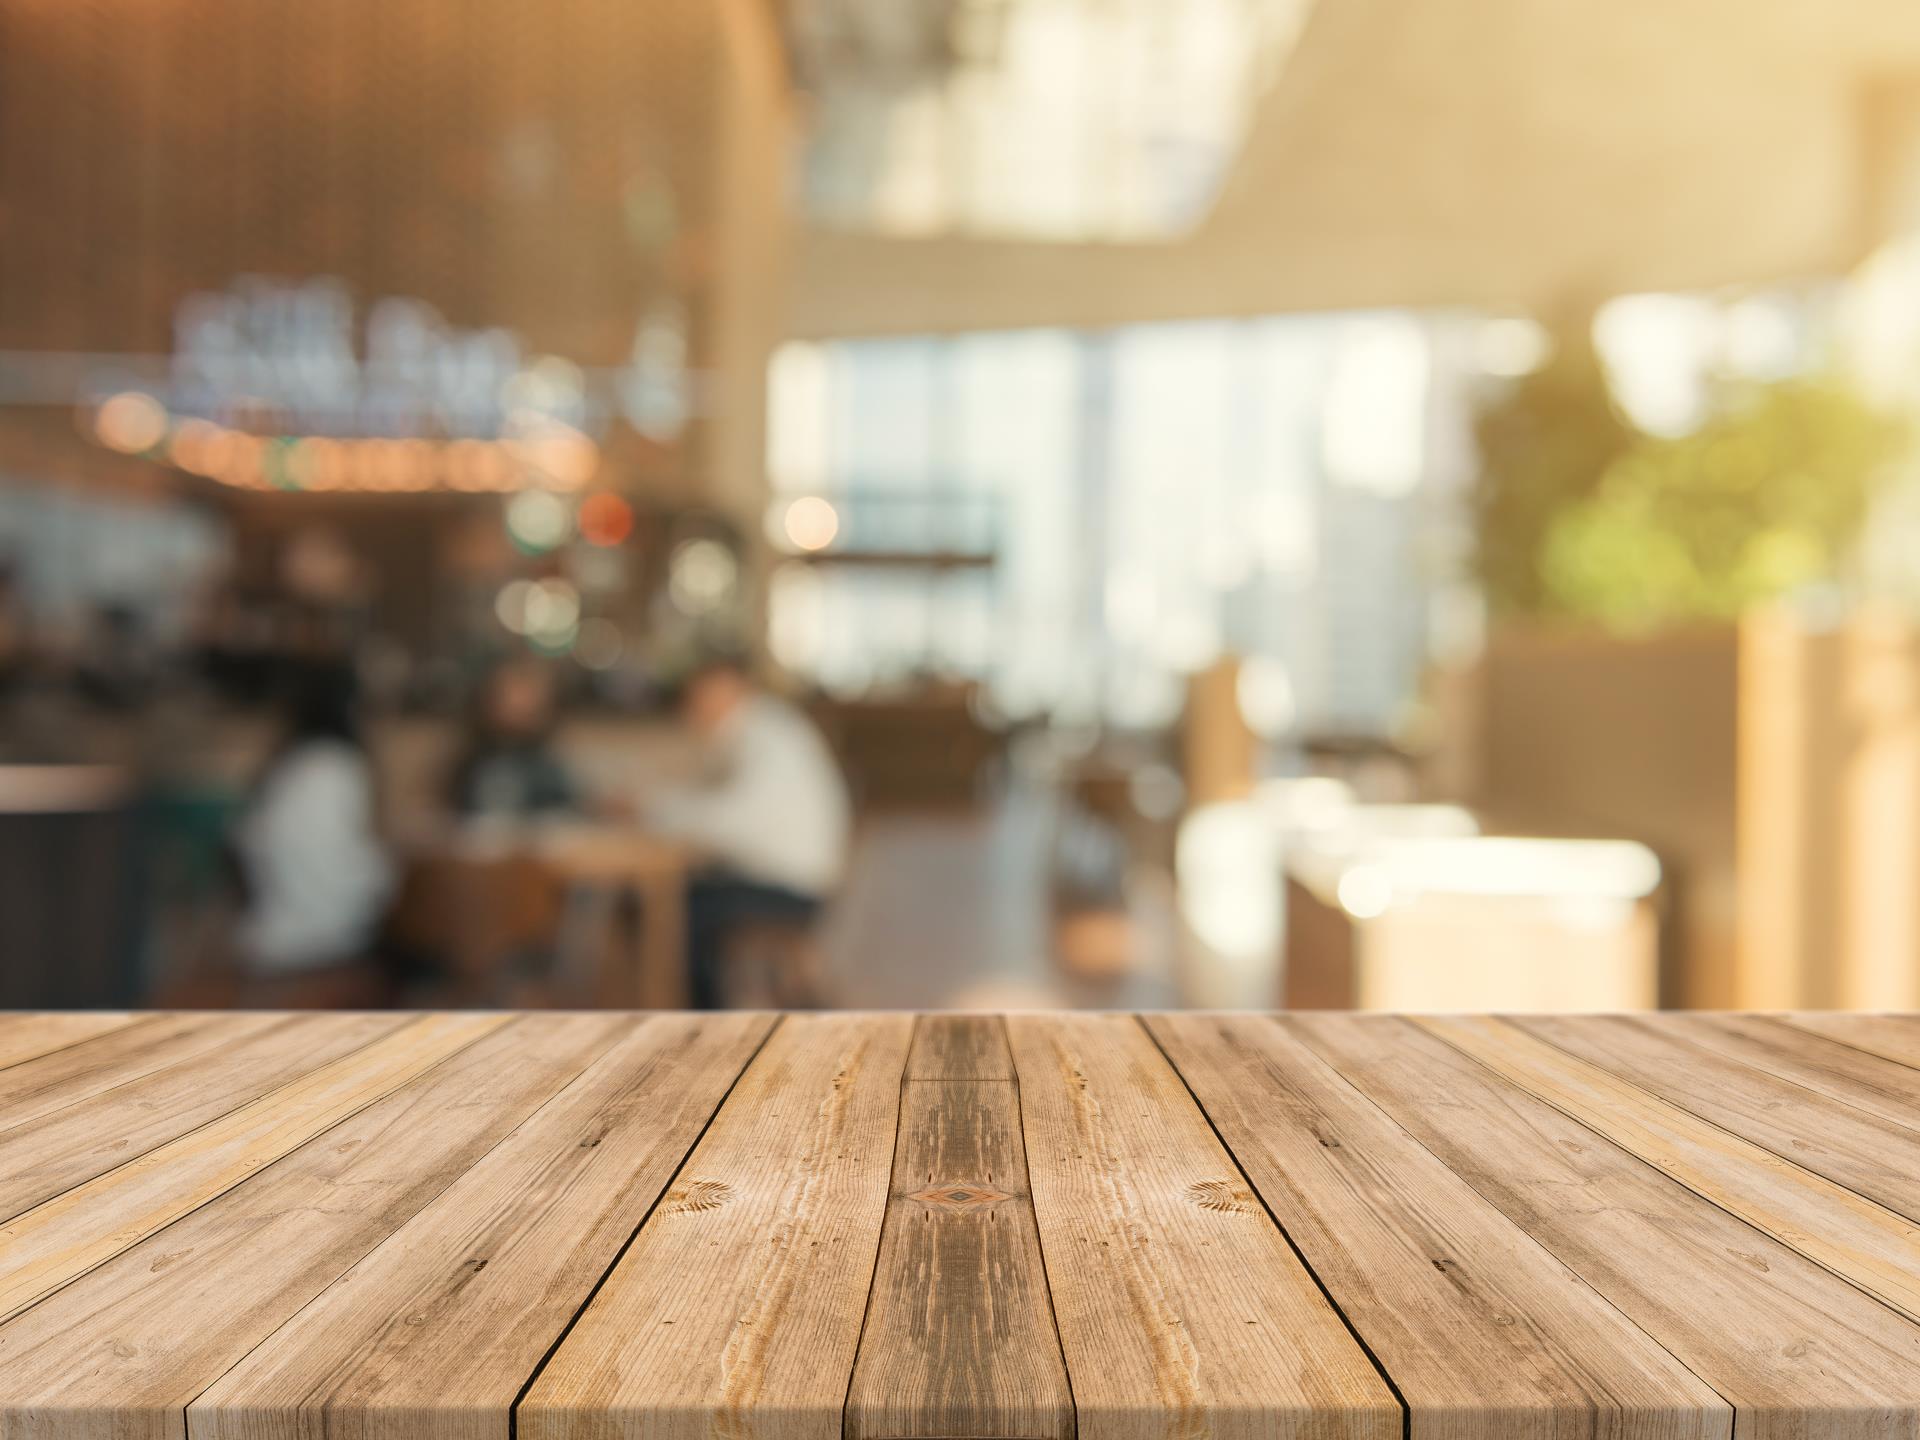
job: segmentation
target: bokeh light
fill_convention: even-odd
[[[527,579],[517,579],[504,585],[496,597],[494,608],[496,616],[504,627],[514,634],[525,634],[528,627],[528,613],[529,603],[535,588],[535,583]]]
[[[548,648],[563,649],[571,644],[577,632],[580,615],[580,599],[578,589],[565,579],[551,578],[537,582],[527,594],[525,608],[525,632],[530,639]]]
[[[732,551],[719,541],[709,538],[699,538],[682,542],[673,552],[669,560],[668,575],[669,599],[684,613],[692,615],[707,614],[723,606],[733,595],[739,580],[739,564]]]
[[[544,422],[529,428],[523,436],[508,442],[515,456],[549,483],[563,489],[578,489],[590,482],[598,469],[600,448],[590,437],[572,426],[557,422]]]
[[[830,502],[820,496],[806,496],[795,499],[787,506],[784,519],[784,531],[787,539],[799,550],[814,552],[826,549],[839,534],[840,524],[838,513]]]
[[[1252,656],[1241,662],[1236,680],[1236,700],[1243,719],[1250,729],[1263,738],[1274,739],[1287,733],[1295,721],[1297,709],[1293,684],[1287,666],[1271,656]]]
[[[624,498],[611,492],[603,491],[587,497],[580,504],[576,520],[579,533],[589,544],[600,547],[614,547],[625,541],[632,532],[634,520],[632,507]]]
[[[167,437],[169,418],[166,408],[154,396],[138,391],[129,391],[114,395],[100,405],[94,419],[95,434],[102,445],[122,453],[140,454],[158,447]]]
[[[566,539],[572,527],[572,517],[566,503],[550,492],[542,489],[528,489],[516,495],[506,504],[505,521],[510,536],[518,547],[529,552],[540,553],[553,549]]]

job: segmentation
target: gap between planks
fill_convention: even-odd
[[[1910,1255],[1916,1228],[1911,1220],[1842,1185],[1535,1034],[1492,1016],[1414,1017],[1411,1022],[1574,1121],[1613,1141],[1676,1183],[1854,1285],[1909,1320],[1920,1323],[1920,1280],[1902,1260]],[[1817,1233],[1803,1221],[1810,1211],[1824,1222]],[[1787,1191],[1792,1204],[1768,1193],[1771,1188]]]
[[[1074,1440],[1077,1419],[1028,1179],[1020,1089],[1003,1020],[997,1016],[918,1016],[900,1088],[889,1192],[840,1427],[844,1440]]]
[[[9,1068],[86,1042],[99,1036],[146,1022],[157,1017],[126,1012],[61,1012],[48,1014],[0,1014],[0,1069]]]
[[[527,1396],[633,1246],[665,1198],[674,1193],[689,1162],[745,1076],[788,1019],[782,1014],[776,1016],[733,1078],[678,1162],[652,1204],[588,1291],[517,1391],[507,1408],[509,1440],[518,1440],[520,1409]]]
[[[491,1032],[510,1024],[513,1017],[467,1017],[430,1015],[402,1023],[177,1136],[34,1205],[0,1227],[8,1243],[0,1271],[0,1320],[8,1319],[120,1253],[256,1176],[261,1170]],[[137,1210],[103,1234],[88,1207],[111,1196]]]
[[[894,1171],[890,1174],[880,1244],[868,1281],[867,1297],[853,1363],[849,1370],[840,1428],[852,1440],[856,1433],[848,1413],[860,1362],[868,1354],[869,1332],[882,1265],[886,1230],[893,1220],[893,1204],[903,1187],[898,1169],[901,1149],[910,1138],[905,1134],[908,1096],[919,1086],[930,1093],[958,1086],[986,1090],[1004,1087],[1014,1100],[1012,1132],[1024,1162],[1028,1130],[1017,1069],[1010,1062],[1001,1066],[978,1048],[946,1044],[946,1053],[964,1058],[956,1063],[972,1072],[963,1074],[926,1073],[941,1068],[931,1059],[946,1042],[930,1039],[923,1048],[921,1027],[938,1028],[955,1024],[951,1017],[923,1017],[915,1025],[906,1062],[901,1066],[895,1115]],[[770,1025],[759,1046],[748,1057],[706,1117],[700,1131],[673,1163],[673,1170],[658,1196],[602,1271],[507,1407],[506,1420],[509,1432],[517,1422],[519,1405],[620,1265],[629,1250],[641,1236],[662,1199],[678,1186],[689,1162],[709,1130],[713,1127],[740,1083],[783,1022]],[[1565,1116],[1571,1124],[1592,1128],[1601,1139],[1615,1145],[1703,1203],[1781,1244],[1792,1243],[1739,1209],[1729,1207],[1713,1195],[1696,1187],[1656,1160],[1648,1158],[1635,1144],[1610,1130],[1593,1126],[1591,1121],[1553,1098],[1553,1084],[1542,1090],[1513,1076],[1449,1037],[1433,1022],[1417,1022],[1431,1035],[1522,1094]],[[1637,1096],[1636,1105],[1674,1112],[1694,1126],[1720,1131],[1754,1149],[1766,1148],[1644,1088],[1627,1078],[1593,1065],[1518,1026],[1511,1030],[1556,1053],[1575,1067],[1603,1070],[1607,1077]],[[1213,1113],[1201,1102],[1189,1077],[1172,1062],[1162,1041],[1143,1016],[1128,1017],[1145,1030],[1150,1045],[1179,1082],[1241,1178],[1256,1196],[1261,1193],[1248,1177],[1247,1166],[1239,1152],[1227,1142]],[[1267,1203],[1264,1194],[1260,1199],[1268,1220],[1276,1228],[1330,1306],[1391,1388],[1396,1382],[1365,1343],[1352,1321]],[[885,1425],[860,1432],[856,1440],[982,1440],[977,1428],[936,1430]],[[1046,1303],[1046,1319],[1056,1351],[1062,1344],[1058,1318],[1054,1311],[1054,1291],[1046,1265],[1044,1250],[1045,1236],[1035,1224],[1035,1240],[1040,1249],[1038,1275]],[[1812,1255],[1809,1262],[1866,1292],[1894,1313],[1908,1313],[1846,1271]],[[1022,1433],[994,1436],[991,1440],[1057,1440],[1058,1431],[1030,1434]],[[998,1032],[1005,1043],[1006,1023],[998,1018],[978,1017]],[[1401,1400],[1402,1428],[1409,1423],[1409,1410],[1395,1388],[1395,1396]],[[1819,1177],[1773,1154],[1787,1169],[1802,1169],[1811,1179]],[[1031,1212],[1031,1182],[1023,1187],[1028,1208]],[[1076,1417],[1064,1433],[1072,1436],[1078,1423]],[[1878,1053],[1858,1045],[1858,1054]],[[1068,1403],[1072,1405],[1071,1382],[1068,1378]],[[1827,1037],[1838,1046],[1848,1043]],[[1483,1022],[1494,1027],[1502,1022]],[[1040,1432],[1039,1426],[1025,1428]]]
[[[1249,1185],[1407,1406],[1416,1431],[1443,1415],[1477,1407],[1485,1417],[1473,1434],[1488,1440],[1513,1440],[1580,1427],[1595,1413],[1627,1432],[1716,1437],[1733,1414],[1724,1396],[1479,1193],[1337,1069],[1270,1017],[1161,1015],[1147,1025],[1241,1167]]]
[[[1669,1177],[1643,1158],[1398,1016],[1316,1015],[1275,1020],[1300,1037],[1460,1176],[1734,1404],[1739,1440],[1808,1440],[1810,1415],[1824,1440],[1909,1440],[1920,1431],[1920,1332],[1892,1307]],[[1744,1317],[1739,1327],[1723,1323],[1729,1314]]]
[[[1178,1079],[1222,1149],[1229,1157],[1248,1193],[1254,1197],[1301,1267],[1319,1290],[1327,1305],[1347,1330],[1356,1345],[1375,1369],[1401,1411],[1403,1440],[1410,1440],[1413,1410],[1399,1384],[1343,1307],[1337,1301],[1321,1275],[1310,1262],[1250,1176],[1243,1162],[1186,1075],[1168,1052],[1165,1044],[1145,1015],[1135,1013],[1134,1018],[1169,1069]]]

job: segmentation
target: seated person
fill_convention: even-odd
[[[364,1004],[379,999],[384,988],[371,953],[394,882],[393,866],[377,832],[374,771],[360,732],[354,673],[345,663],[311,665],[295,679],[284,737],[253,788],[232,839],[243,899],[236,940],[251,1002],[295,1005]]]
[[[713,864],[690,879],[687,911],[689,976],[693,1005],[707,1010],[720,1004],[721,968],[729,941],[740,928],[770,921],[812,922],[841,878],[849,842],[850,806],[844,782],[823,735],[798,708],[756,686],[740,660],[715,657],[695,669],[684,683],[680,715],[708,753],[713,779],[704,786],[658,793],[644,811],[649,824],[663,833],[686,840],[704,852]]]
[[[549,667],[533,659],[515,659],[496,664],[483,681],[466,747],[452,774],[448,802],[461,817],[523,819],[566,812],[575,809],[578,796],[570,776],[550,746],[556,713],[553,675]]]

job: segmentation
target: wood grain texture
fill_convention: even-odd
[[[1730,1434],[1732,1413],[1723,1400],[1294,1036],[1263,1016],[1162,1015],[1147,1022],[1277,1220],[1398,1388],[1409,1409],[1412,1439],[1528,1440],[1556,1436],[1716,1437]]]
[[[0,1216],[10,1218],[179,1137],[319,1067],[398,1030],[406,1017],[391,1015],[269,1016],[263,1026],[245,1018],[212,1056],[194,1056],[66,1106],[50,1114],[0,1130]]]
[[[517,1412],[521,1440],[644,1435],[649,1440],[749,1440],[829,1440],[839,1434],[888,1196],[901,1082],[913,1024],[907,1015],[788,1016],[749,1067],[664,1198],[526,1395]]]
[[[469,1169],[528,1115],[567,1085],[627,1026],[622,1017],[535,1015],[494,1032],[311,1140],[261,1173],[77,1279],[0,1327],[0,1435],[10,1440],[182,1440],[186,1405]]]
[[[1793,1012],[1776,1017],[1782,1022],[1821,1036],[1911,1067],[1920,1068],[1920,1016],[1836,1013],[1828,1012]]]
[[[0,1192],[43,1196],[0,1226],[0,1440],[761,1440],[1281,1440],[1288,1436],[1436,1440],[1920,1440],[1920,1220],[1896,1211],[1919,1205],[1920,1069],[1897,1058],[1911,1017],[1313,1017],[561,1015],[286,1015],[95,1017],[0,1072]]]
[[[226,1047],[285,1021],[284,1015],[161,1014],[136,1024],[122,1026],[23,1063],[0,1070],[0,1124],[10,1131],[61,1109],[220,1047]]]
[[[908,1080],[1014,1080],[1014,1072],[1002,1021],[996,1016],[946,1014],[921,1016],[917,1022],[907,1068]]]
[[[121,1012],[68,1012],[64,1013],[0,1014],[0,1067],[13,1066],[138,1022],[143,1018]]]
[[[1502,1019],[1463,1017],[1420,1017],[1414,1023],[1768,1235],[1853,1282],[1913,1320],[1920,1320],[1920,1236],[1908,1219],[1642,1089],[1607,1070],[1557,1048]]]
[[[1913,1220],[1920,1220],[1920,1130],[1893,1123],[1717,1050],[1692,1043],[1665,1017],[1541,1017],[1516,1018],[1514,1024],[1692,1113]],[[1920,1124],[1920,1113],[1907,1118]]]
[[[1082,1440],[1159,1440],[1174,1436],[1245,1440],[1298,1436],[1399,1437],[1405,1417],[1397,1400],[1241,1179],[1239,1171],[1141,1025],[1130,1016],[1009,1016],[1008,1026],[1022,1096],[1030,1180]]]
[[[578,1078],[197,1400],[187,1412],[195,1440],[297,1440],[315,1411],[327,1414],[329,1436],[390,1440],[508,1435],[510,1408],[523,1386],[648,1212],[774,1021],[760,1015],[671,1015],[642,1019]]]
[[[510,1016],[434,1015],[416,1019],[379,1039],[51,1199],[0,1226],[0,1319],[5,1319],[247,1179],[267,1165],[506,1022]]]
[[[1655,1168],[1444,1043],[1393,1016],[1286,1017],[1281,1023],[1317,1051],[1451,1169],[1668,1349],[1734,1407],[1738,1440],[1909,1440],[1920,1431],[1920,1328],[1827,1270],[1659,1173]]]
[[[1920,1125],[1920,1070],[1768,1017],[1725,1014],[1707,1015],[1679,1014],[1661,1017],[1662,1028],[1669,1034],[1715,1051],[1873,1116],[1876,1122],[1908,1130]]]
[[[1053,1319],[1026,1175],[1018,1090],[1012,1079],[968,1079],[983,1068],[1011,1071],[1002,1022],[996,1017],[923,1017],[918,1023],[902,1099],[888,1207],[860,1350],[847,1400],[844,1431],[849,1440],[930,1440],[959,1436],[988,1440],[1066,1440],[1074,1434],[1073,1404]]]

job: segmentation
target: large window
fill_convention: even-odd
[[[1433,325],[1408,315],[1370,314],[1132,327],[1105,333],[1035,331],[787,346],[772,374],[773,538],[802,554],[777,573],[771,609],[777,658],[830,689],[852,692],[929,677],[977,678],[1005,711],[1137,726],[1164,725],[1178,713],[1187,674],[1229,651],[1250,661],[1252,712],[1268,728],[1390,729],[1412,694],[1423,649],[1428,583],[1413,538],[1435,490]]]
[[[1458,655],[1478,643],[1482,613],[1471,565],[1472,417],[1477,404],[1544,360],[1551,339],[1529,320],[1466,313],[1370,312],[1128,327],[1105,332],[1036,331],[789,345],[773,366],[771,443],[775,539],[786,540],[788,507],[831,563],[791,567],[778,576],[773,608],[777,654],[798,672],[848,692],[928,675],[973,677],[1008,711],[1152,727],[1177,714],[1188,673],[1227,653],[1248,661],[1241,697],[1265,730],[1391,733],[1415,696],[1427,654]],[[1616,398],[1632,423],[1653,434],[1683,433],[1698,422],[1720,376],[1776,377],[1820,364],[1829,306],[1817,291],[1621,298],[1600,309],[1594,332]]]

